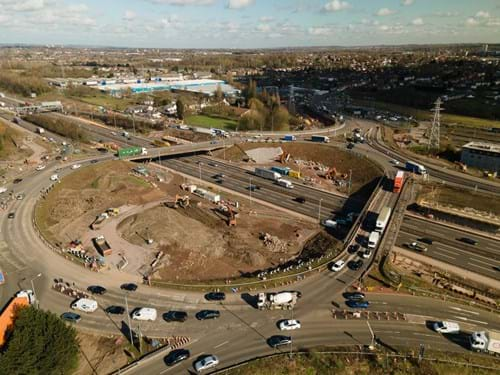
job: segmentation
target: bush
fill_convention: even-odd
[[[38,95],[51,91],[50,86],[42,79],[36,76],[30,75],[22,75],[12,72],[0,71],[0,87],[6,90],[15,94],[21,95],[26,97],[31,95],[31,93],[35,93]]]
[[[82,142],[88,142],[88,134],[74,123],[63,118],[58,118],[50,117],[43,115],[29,115],[25,117],[26,121],[33,123],[50,131],[65,137],[68,137],[75,141]]]

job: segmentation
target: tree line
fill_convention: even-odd
[[[25,120],[35,124],[61,136],[67,137],[75,141],[84,143],[89,141],[89,137],[87,133],[79,127],[75,122],[62,118],[57,118],[51,117],[47,115],[41,114],[33,114],[25,116]]]
[[[20,74],[12,72],[4,71],[0,71],[0,87],[6,91],[26,97],[30,96],[32,92],[33,93],[40,95],[45,93],[51,91],[51,87],[42,79],[38,76],[34,75],[30,73],[24,73]]]

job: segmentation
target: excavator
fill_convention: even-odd
[[[228,205],[227,205],[222,204],[217,207],[217,211],[226,218],[226,219],[228,226],[236,226],[236,219],[237,213]]]
[[[325,173],[323,177],[326,179],[331,180],[333,180],[340,176],[341,179],[345,179],[349,176],[346,174],[339,174],[335,167],[330,167]]]
[[[168,207],[177,209],[179,207],[183,208],[187,208],[190,204],[190,200],[188,195],[181,196],[181,195],[176,194],[175,199],[176,200],[164,202],[166,203],[163,203]]]
[[[290,153],[282,152],[280,156],[276,160],[283,164],[284,164],[290,160],[291,154]]]

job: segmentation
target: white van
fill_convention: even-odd
[[[98,307],[98,305],[97,301],[90,299],[84,298],[80,298],[71,305],[72,310],[73,309],[78,310],[89,313],[96,311]]]
[[[368,239],[368,246],[366,246],[370,249],[375,249],[379,241],[380,235],[380,233],[373,231],[375,232],[371,232]]]
[[[333,220],[327,219],[323,221],[323,225],[326,227],[333,228],[334,230],[337,226],[337,222]]]
[[[154,308],[147,308],[143,307],[138,309],[134,311],[132,315],[132,319],[136,320],[149,321],[155,321],[157,317],[157,310]]]
[[[439,321],[441,322],[436,322],[433,324],[433,328],[436,332],[443,333],[459,333],[460,331],[460,327],[458,323],[446,321]]]
[[[277,181],[278,185],[282,186],[286,188],[291,189],[293,188],[293,186],[292,182],[284,179],[278,179]]]

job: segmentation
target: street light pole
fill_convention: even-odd
[[[130,315],[129,310],[127,297],[127,293],[125,293],[125,300],[126,308],[128,323],[130,338],[131,345],[134,345],[133,341],[132,326],[131,328]]]
[[[30,280],[31,286],[33,293],[33,297],[34,297],[37,309],[39,308],[39,305],[38,300],[36,296],[36,293],[34,284],[34,280],[42,276],[42,273],[40,273],[34,277]]]
[[[200,161],[199,163],[199,174],[200,184],[202,181],[202,176],[201,167],[202,163]]]
[[[323,199],[321,199],[319,200],[318,213],[318,222],[321,222],[321,204]]]
[[[252,178],[250,177],[249,193],[250,208],[251,208],[252,202]]]

